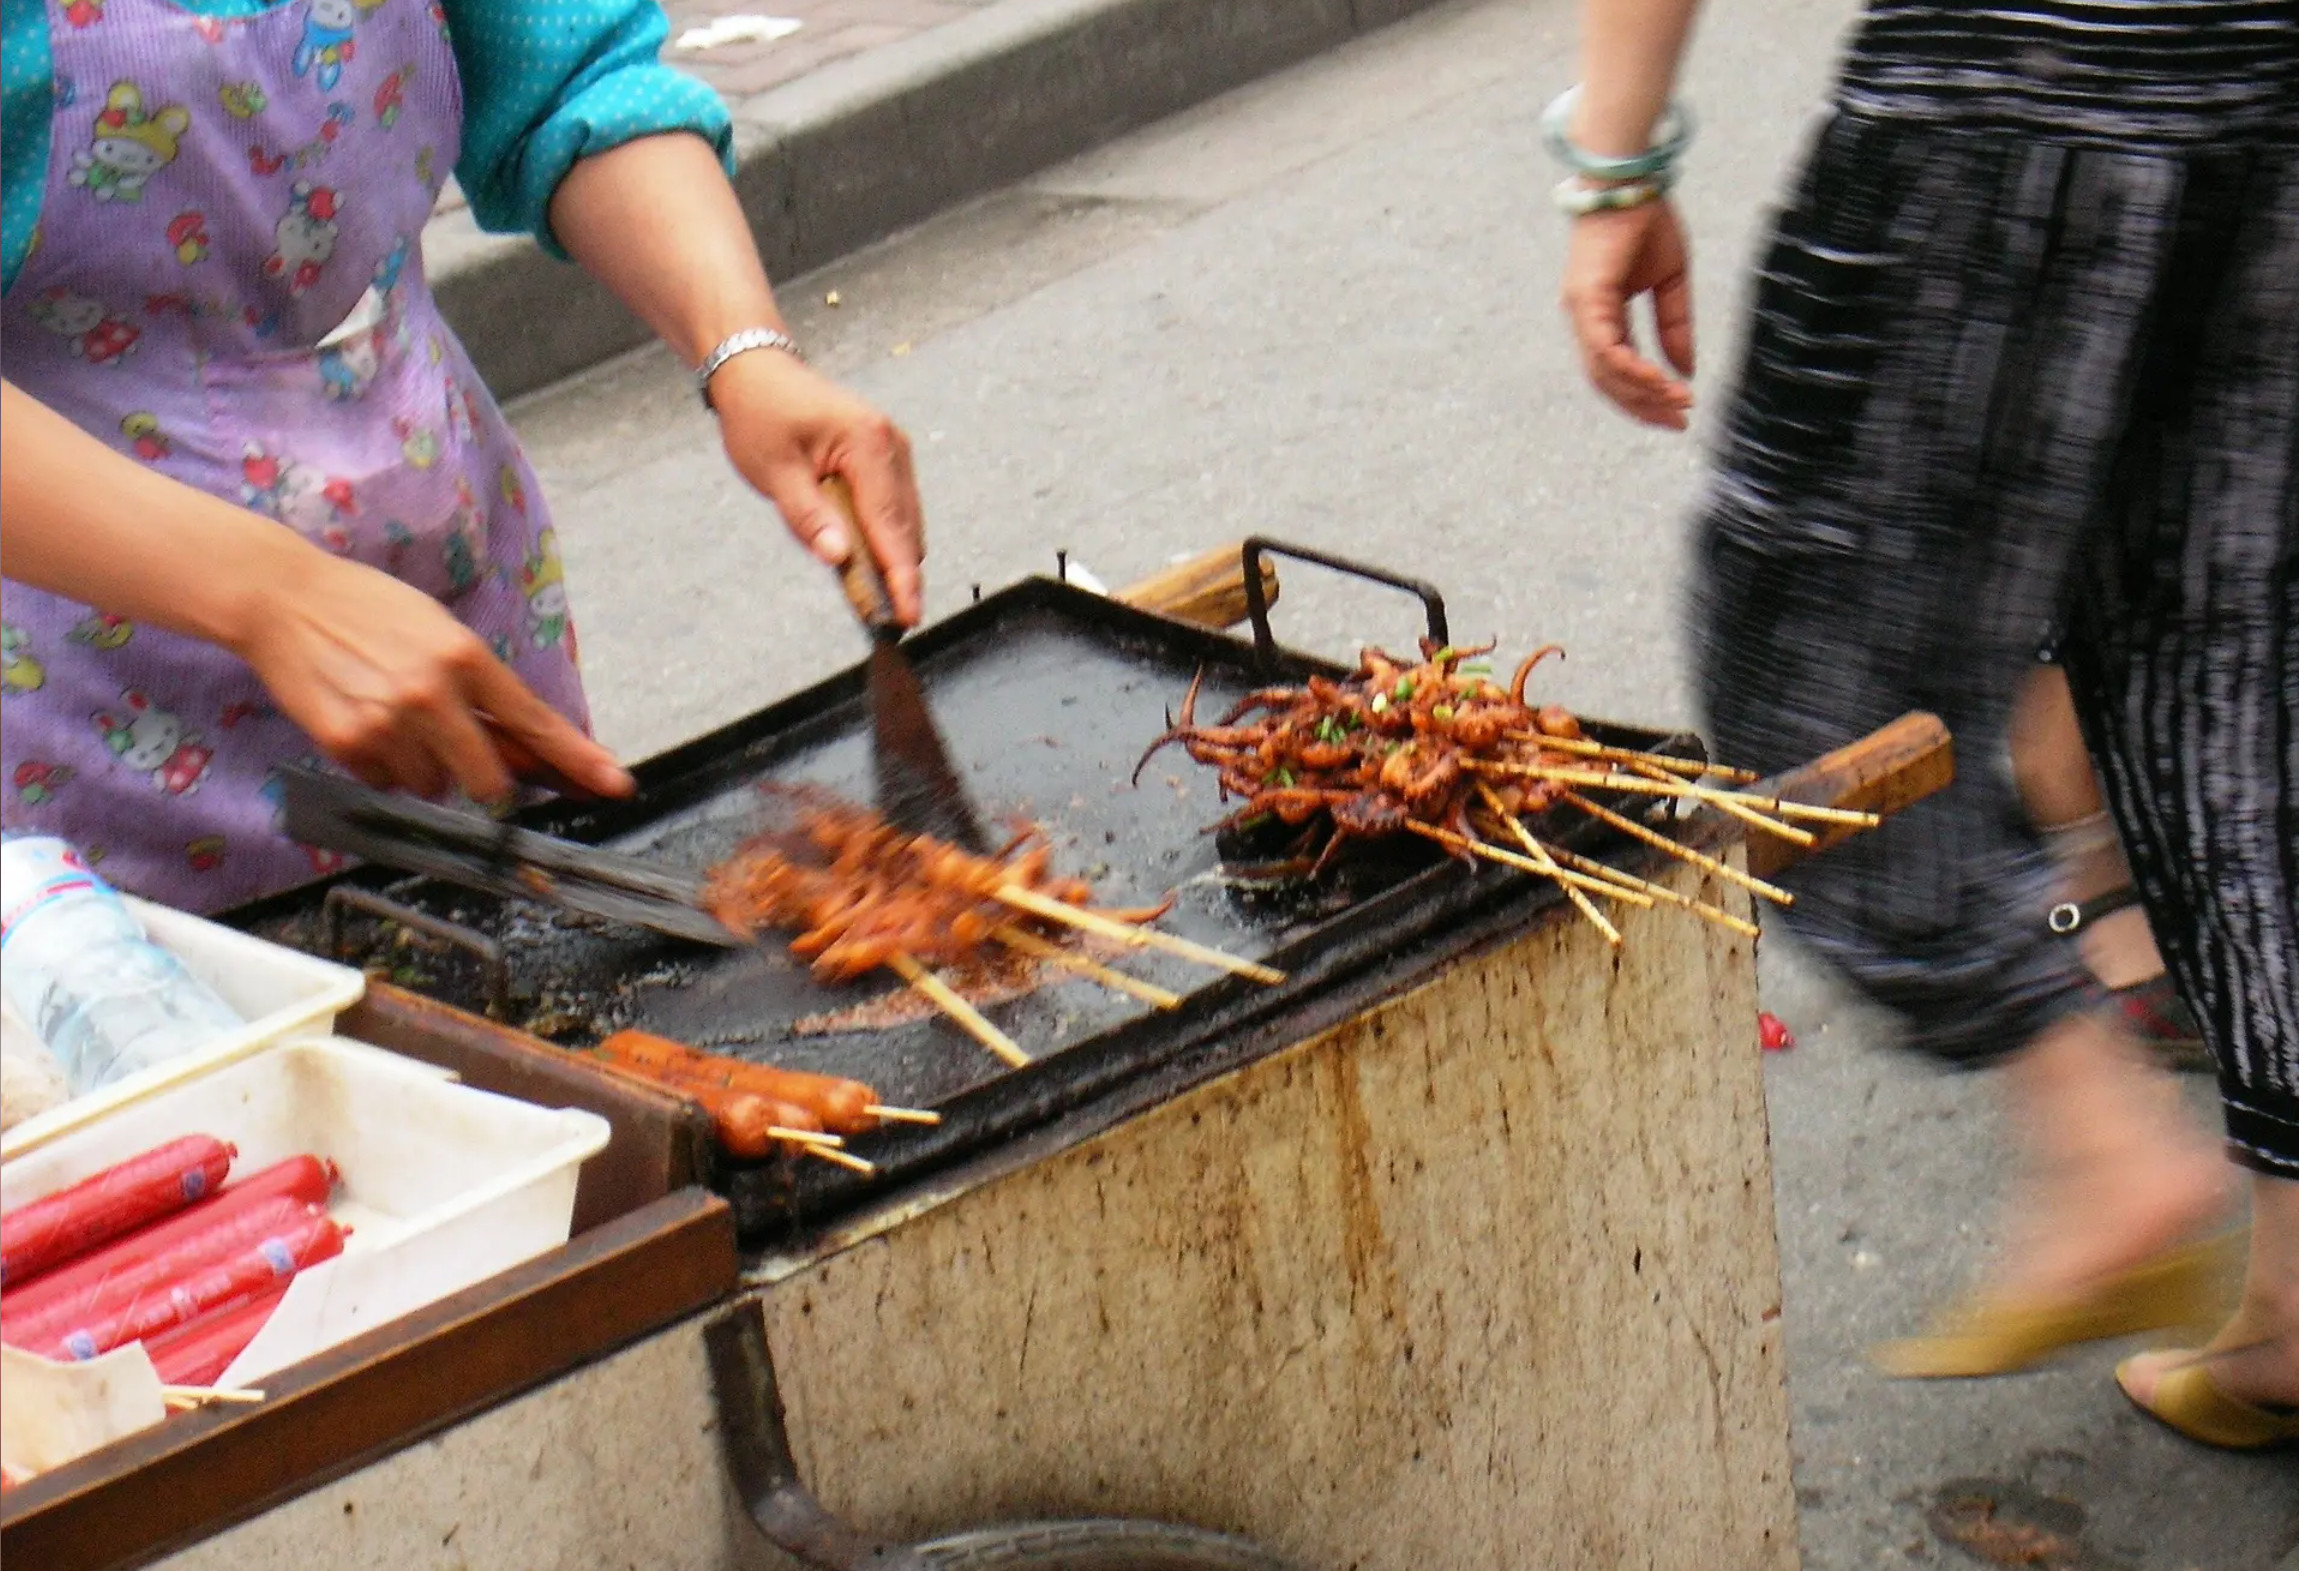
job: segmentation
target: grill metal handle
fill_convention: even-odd
[[[1241,546],[1244,591],[1249,619],[1253,628],[1257,662],[1269,676],[1277,673],[1277,645],[1269,622],[1269,599],[1264,588],[1262,560],[1264,555],[1284,556],[1413,594],[1423,606],[1428,636],[1441,645],[1451,642],[1442,593],[1429,583],[1348,558],[1260,536],[1248,536]]]

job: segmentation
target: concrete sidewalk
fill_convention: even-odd
[[[738,190],[774,279],[792,278],[971,198],[1416,11],[1432,0],[765,0],[668,0],[673,39],[665,58],[716,85],[735,111]],[[484,236],[459,204],[445,206],[426,230],[426,262],[441,302],[489,385],[504,399],[539,388],[644,342],[646,330],[583,273],[546,257],[525,237]],[[734,14],[797,19],[800,30],[780,40],[681,49],[681,35]]]

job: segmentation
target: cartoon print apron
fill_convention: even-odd
[[[7,377],[122,453],[433,594],[559,711],[586,723],[556,546],[533,478],[498,410],[438,313],[423,277],[419,235],[458,153],[462,100],[441,9],[429,0],[293,0],[247,18],[198,17],[163,0],[49,0],[57,104],[39,241],[0,305]],[[66,836],[122,888],[194,911],[211,911],[333,871],[331,857],[286,842],[275,829],[276,769],[317,756],[244,665],[219,649],[9,583],[0,592],[4,822]]]

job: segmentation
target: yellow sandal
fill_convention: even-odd
[[[2232,1306],[2247,1237],[2240,1232],[2175,1249],[2104,1283],[2076,1302],[2036,1308],[1985,1297],[1974,1297],[1944,1313],[1925,1335],[1879,1344],[1870,1354],[1880,1371],[1894,1378],[1974,1378],[2023,1371],[2068,1346],[2170,1328],[2202,1328],[2217,1324]]]
[[[2158,1378],[2152,1400],[2143,1402],[2130,1388],[2129,1373],[2136,1360],[2126,1360],[2117,1368],[2117,1381],[2127,1398],[2151,1417],[2191,1440],[2223,1449],[2249,1451],[2299,1446],[2299,1408],[2263,1406],[2227,1395],[2213,1380],[2200,1354],[2195,1361],[2164,1371]]]

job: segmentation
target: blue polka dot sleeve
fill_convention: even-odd
[[[54,92],[45,6],[25,0],[9,0],[0,11],[0,289],[12,283],[31,250],[44,196]]]
[[[689,130],[711,141],[732,173],[730,116],[717,94],[700,82],[661,64],[658,58],[669,24],[656,0],[447,0],[446,8],[464,89],[465,123],[457,177],[481,226],[493,231],[531,231],[552,254],[564,256],[548,226],[548,203],[575,162],[647,135]]]

